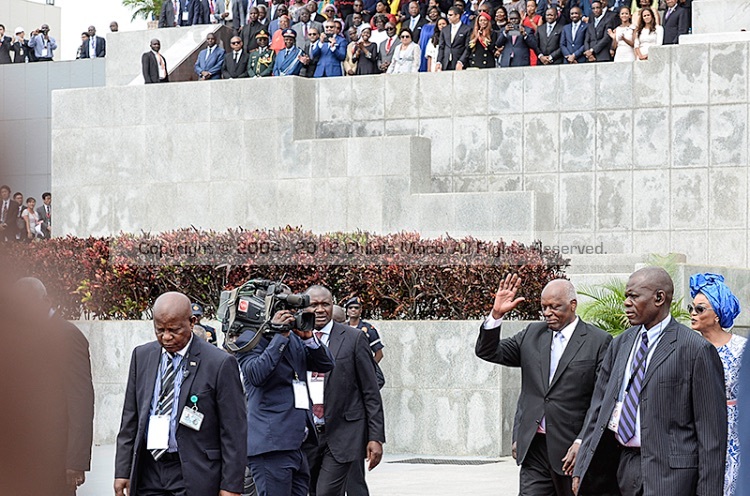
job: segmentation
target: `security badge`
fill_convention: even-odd
[[[198,411],[197,406],[198,397],[196,395],[192,395],[189,400],[193,403],[192,407],[185,406],[182,412],[179,423],[196,431],[200,430],[204,418],[204,414]]]
[[[308,393],[307,384],[303,381],[299,380],[298,376],[295,371],[294,380],[293,378],[292,382],[295,404],[295,408],[298,409],[309,410],[309,397]]]

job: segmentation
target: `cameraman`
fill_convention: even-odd
[[[333,369],[333,359],[327,348],[310,331],[288,330],[294,325],[295,317],[292,310],[280,310],[271,321],[272,327],[287,329],[265,335],[251,351],[237,354],[245,382],[248,399],[248,465],[254,478],[259,496],[307,496],[310,479],[310,473],[306,457],[301,448],[303,441],[309,436],[316,436],[306,379],[308,371],[325,373]],[[246,331],[235,341],[240,348],[255,336],[255,331]]]
[[[55,39],[49,36],[49,27],[47,24],[43,24],[40,29],[33,31],[29,42],[29,48],[33,49],[36,57],[37,61],[53,61],[53,51],[58,48]]]

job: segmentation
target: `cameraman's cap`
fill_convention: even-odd
[[[352,305],[360,305],[361,307],[361,302],[358,297],[353,297],[351,298],[345,302],[344,307],[345,308],[347,308]]]
[[[204,312],[203,307],[199,304],[194,302],[191,306],[192,315],[195,316],[202,316]]]
[[[296,39],[297,34],[296,33],[293,29],[287,28],[289,29],[284,29],[282,32],[282,37],[291,37]]]
[[[22,32],[26,33],[25,32],[24,28],[19,26],[15,29],[14,34],[17,34]]]
[[[256,39],[261,38],[267,38],[269,37],[265,30],[262,30],[258,32],[255,37]]]

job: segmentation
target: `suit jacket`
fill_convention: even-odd
[[[13,40],[9,36],[0,37],[0,64],[11,64],[12,62],[10,54],[12,48]]]
[[[17,224],[18,213],[21,206],[18,203],[11,199],[7,210],[6,217],[4,221],[6,225],[5,230],[0,233],[0,241],[5,238],[14,240],[16,235],[19,231]],[[0,200],[0,209],[2,209],[2,200]]]
[[[88,341],[77,327],[71,323],[55,315],[52,319],[53,331],[60,332],[60,340],[65,351],[65,390],[67,402],[68,429],[67,442],[66,468],[71,470],[88,471],[90,467],[93,439],[94,397]]]
[[[302,63],[298,61],[298,57],[302,54],[302,50],[295,46],[290,51],[288,55],[286,53],[286,48],[281,49],[276,55],[273,71],[273,76],[284,76],[299,75],[301,70],[303,67]]]
[[[714,346],[695,332],[672,319],[665,328],[647,367],[642,386],[640,407],[641,449],[644,496],[722,495],[723,491],[727,429],[727,415],[722,363]],[[641,327],[633,327],[614,339],[605,356],[585,424],[574,473],[585,481],[592,459],[601,456],[613,456],[598,449],[605,433],[611,434],[607,426],[619,396],[629,356]]]
[[[487,329],[481,328],[475,350],[478,357],[493,363],[521,368],[522,384],[516,423],[517,463],[522,465],[542,418],[545,418],[548,460],[553,470],[562,475],[562,459],[581,431],[594,389],[597,374],[608,346],[612,339],[608,333],[579,319],[577,324],[560,360],[551,382],[549,381],[550,367],[550,353],[554,331],[549,330],[545,322],[533,323],[512,337],[500,340],[501,328]]]
[[[381,42],[378,47],[378,68],[385,63],[390,64],[393,58],[396,49],[400,44],[400,39],[396,36],[391,44],[390,50],[386,50],[388,39]]]
[[[613,57],[609,54],[612,46],[612,40],[607,31],[609,29],[614,29],[611,24],[611,21],[605,13],[603,18],[599,22],[598,26],[595,26],[595,20],[591,19],[585,31],[584,52],[592,48],[596,61],[611,61]]]
[[[242,49],[239,59],[239,63],[235,63],[234,58],[234,50],[225,55],[222,70],[222,79],[241,78],[247,78],[248,74],[247,67],[248,67],[249,55]]]
[[[220,489],[242,493],[246,457],[247,422],[245,401],[237,362],[233,356],[200,339],[193,338],[183,367],[190,372],[182,381],[178,406],[176,437],[179,455],[188,496],[217,495]],[[121,424],[117,440],[115,467],[115,478],[129,478],[133,496],[137,496],[140,457],[152,455],[145,449],[150,410],[162,349],[157,341],[136,347],[132,354]],[[198,396],[197,407],[205,416],[199,432],[179,424],[179,417],[192,395]]]
[[[152,51],[147,51],[142,56],[142,70],[145,84],[164,82],[169,82],[169,74],[167,62],[163,55],[165,67],[167,75],[163,81],[159,79],[159,66],[156,57]]]
[[[106,41],[104,38],[96,36],[95,39],[96,39],[95,54],[97,58],[106,57]],[[86,58],[91,58],[89,52],[90,48],[90,44],[88,42],[81,45],[81,59]]]
[[[248,4],[247,0],[234,0],[231,6],[232,12],[232,28],[238,32],[246,24]]]
[[[52,220],[52,205],[49,206],[50,211],[49,218],[47,216],[46,206],[43,204],[37,208],[37,213],[39,217],[42,221],[42,231],[45,238],[50,238],[50,231],[47,229],[51,226]]]
[[[314,436],[315,430],[311,407],[305,410],[296,408],[292,384],[292,379],[296,376],[302,381],[307,381],[307,371],[329,373],[334,367],[334,361],[328,349],[321,344],[317,349],[308,348],[297,335],[291,333],[287,339],[277,333],[272,339],[262,339],[251,351],[237,355],[244,376],[248,400],[247,411],[248,433],[247,437],[248,456],[252,456],[275,451],[300,449],[306,436],[306,431]],[[241,346],[254,337],[253,331],[247,331],[238,338],[236,345]]]
[[[420,17],[412,33],[412,42],[419,44],[419,41],[421,34],[422,27],[429,22],[427,18],[424,15],[420,14]],[[402,27],[409,27],[411,23],[411,17],[406,13],[406,20],[402,23]],[[406,5],[408,9],[408,2]]]
[[[265,26],[257,21],[250,24],[246,24],[241,30],[239,35],[243,41],[244,48],[248,53],[258,48],[258,45],[255,37],[262,29],[267,31]]]
[[[369,441],[385,442],[383,405],[376,377],[374,362],[367,337],[363,332],[342,324],[334,323],[330,335],[328,346],[336,364],[332,372],[326,374],[324,381],[325,417],[327,444],[336,461],[344,463],[363,459],[366,455],[366,446]]]
[[[562,64],[563,62],[562,52],[560,44],[564,25],[558,20],[549,36],[547,34],[547,24],[545,23],[537,29],[538,46],[537,47],[537,55],[547,55],[551,56],[553,60],[553,64]]]
[[[300,73],[300,76],[310,78],[314,77],[315,72],[317,68],[319,57],[312,57],[312,43],[308,40],[303,48],[303,52],[309,55],[310,60],[307,66],[303,67]]]
[[[191,0],[189,4],[189,10],[190,24],[192,25],[211,24],[210,9],[208,0]]]
[[[667,17],[666,12],[662,17],[662,24],[664,31],[664,36],[663,45],[678,44],[679,36],[688,33],[690,20],[688,10],[678,5],[677,5],[672,13]]]
[[[160,13],[158,27],[161,28],[174,27],[175,17],[173,3],[171,0],[164,0]],[[180,14],[176,20],[178,26],[186,26],[190,25],[190,21],[189,16],[190,12],[186,3],[186,0],[180,0]],[[183,21],[182,12],[188,12],[188,19]]]
[[[305,35],[304,23],[298,22],[291,27],[297,33],[296,42],[296,46],[304,51],[305,48],[305,44],[309,42],[309,39]],[[317,22],[310,21],[308,29],[315,27],[319,33],[323,33],[323,25]]]
[[[196,74],[200,75],[203,70],[211,73],[211,79],[221,79],[221,72],[225,57],[225,53],[223,49],[216,45],[210,57],[207,58],[208,48],[205,49],[200,52],[195,64],[194,69]]]
[[[530,50],[537,50],[536,35],[527,28],[525,36],[516,35],[515,44],[511,36],[506,35],[505,30],[501,30],[498,36],[497,46],[505,46],[500,58],[500,67],[530,66]]]
[[[319,41],[312,47],[311,57],[319,57],[315,72],[313,77],[323,77],[342,76],[343,74],[341,66],[341,62],[346,58],[346,44],[345,40],[342,36],[338,35],[333,49],[331,49],[331,44],[327,42],[323,43]]]
[[[439,39],[438,55],[437,62],[441,64],[442,70],[454,70],[458,62],[461,61],[465,69],[468,63],[468,45],[471,34],[471,29],[464,24],[460,24],[453,41],[451,41],[451,24],[441,31]]]
[[[562,54],[565,59],[565,63],[568,63],[566,57],[571,54],[574,54],[579,63],[585,62],[586,60],[582,53],[585,51],[585,39],[587,28],[587,24],[580,20],[580,26],[579,26],[575,37],[573,37],[572,30],[572,23],[564,26],[560,42]]]

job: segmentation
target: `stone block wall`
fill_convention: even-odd
[[[437,322],[385,321],[374,323],[382,333],[385,357],[381,363],[387,382],[382,392],[385,412],[387,442],[384,449],[390,454],[411,453],[448,456],[481,456],[494,457],[510,454],[513,417],[520,388],[520,370],[491,365],[475,357],[474,348],[479,323],[474,321],[443,321]],[[152,323],[148,321],[81,321],[76,323],[89,340],[96,399],[94,438],[95,444],[112,444],[118,433],[131,353],[135,346],[154,340]],[[509,336],[519,331],[525,323],[507,322],[502,336]]]
[[[299,78],[189,83],[144,87],[107,87],[79,111],[80,120],[65,117],[83,101],[83,91],[56,92],[53,101],[53,166],[63,232],[81,235],[194,226],[219,229],[231,226],[264,227],[291,224],[323,231],[360,228],[382,232],[415,228],[427,235],[444,234],[525,240],[538,239],[549,245],[599,246],[609,253],[683,252],[691,263],[742,266],[748,262],[748,41],[657,47],[648,62],[542,67],[307,80]],[[123,101],[128,110],[122,120],[100,115],[98,102]],[[92,165],[83,173],[72,166],[84,160]],[[301,210],[294,198],[313,198]]]

